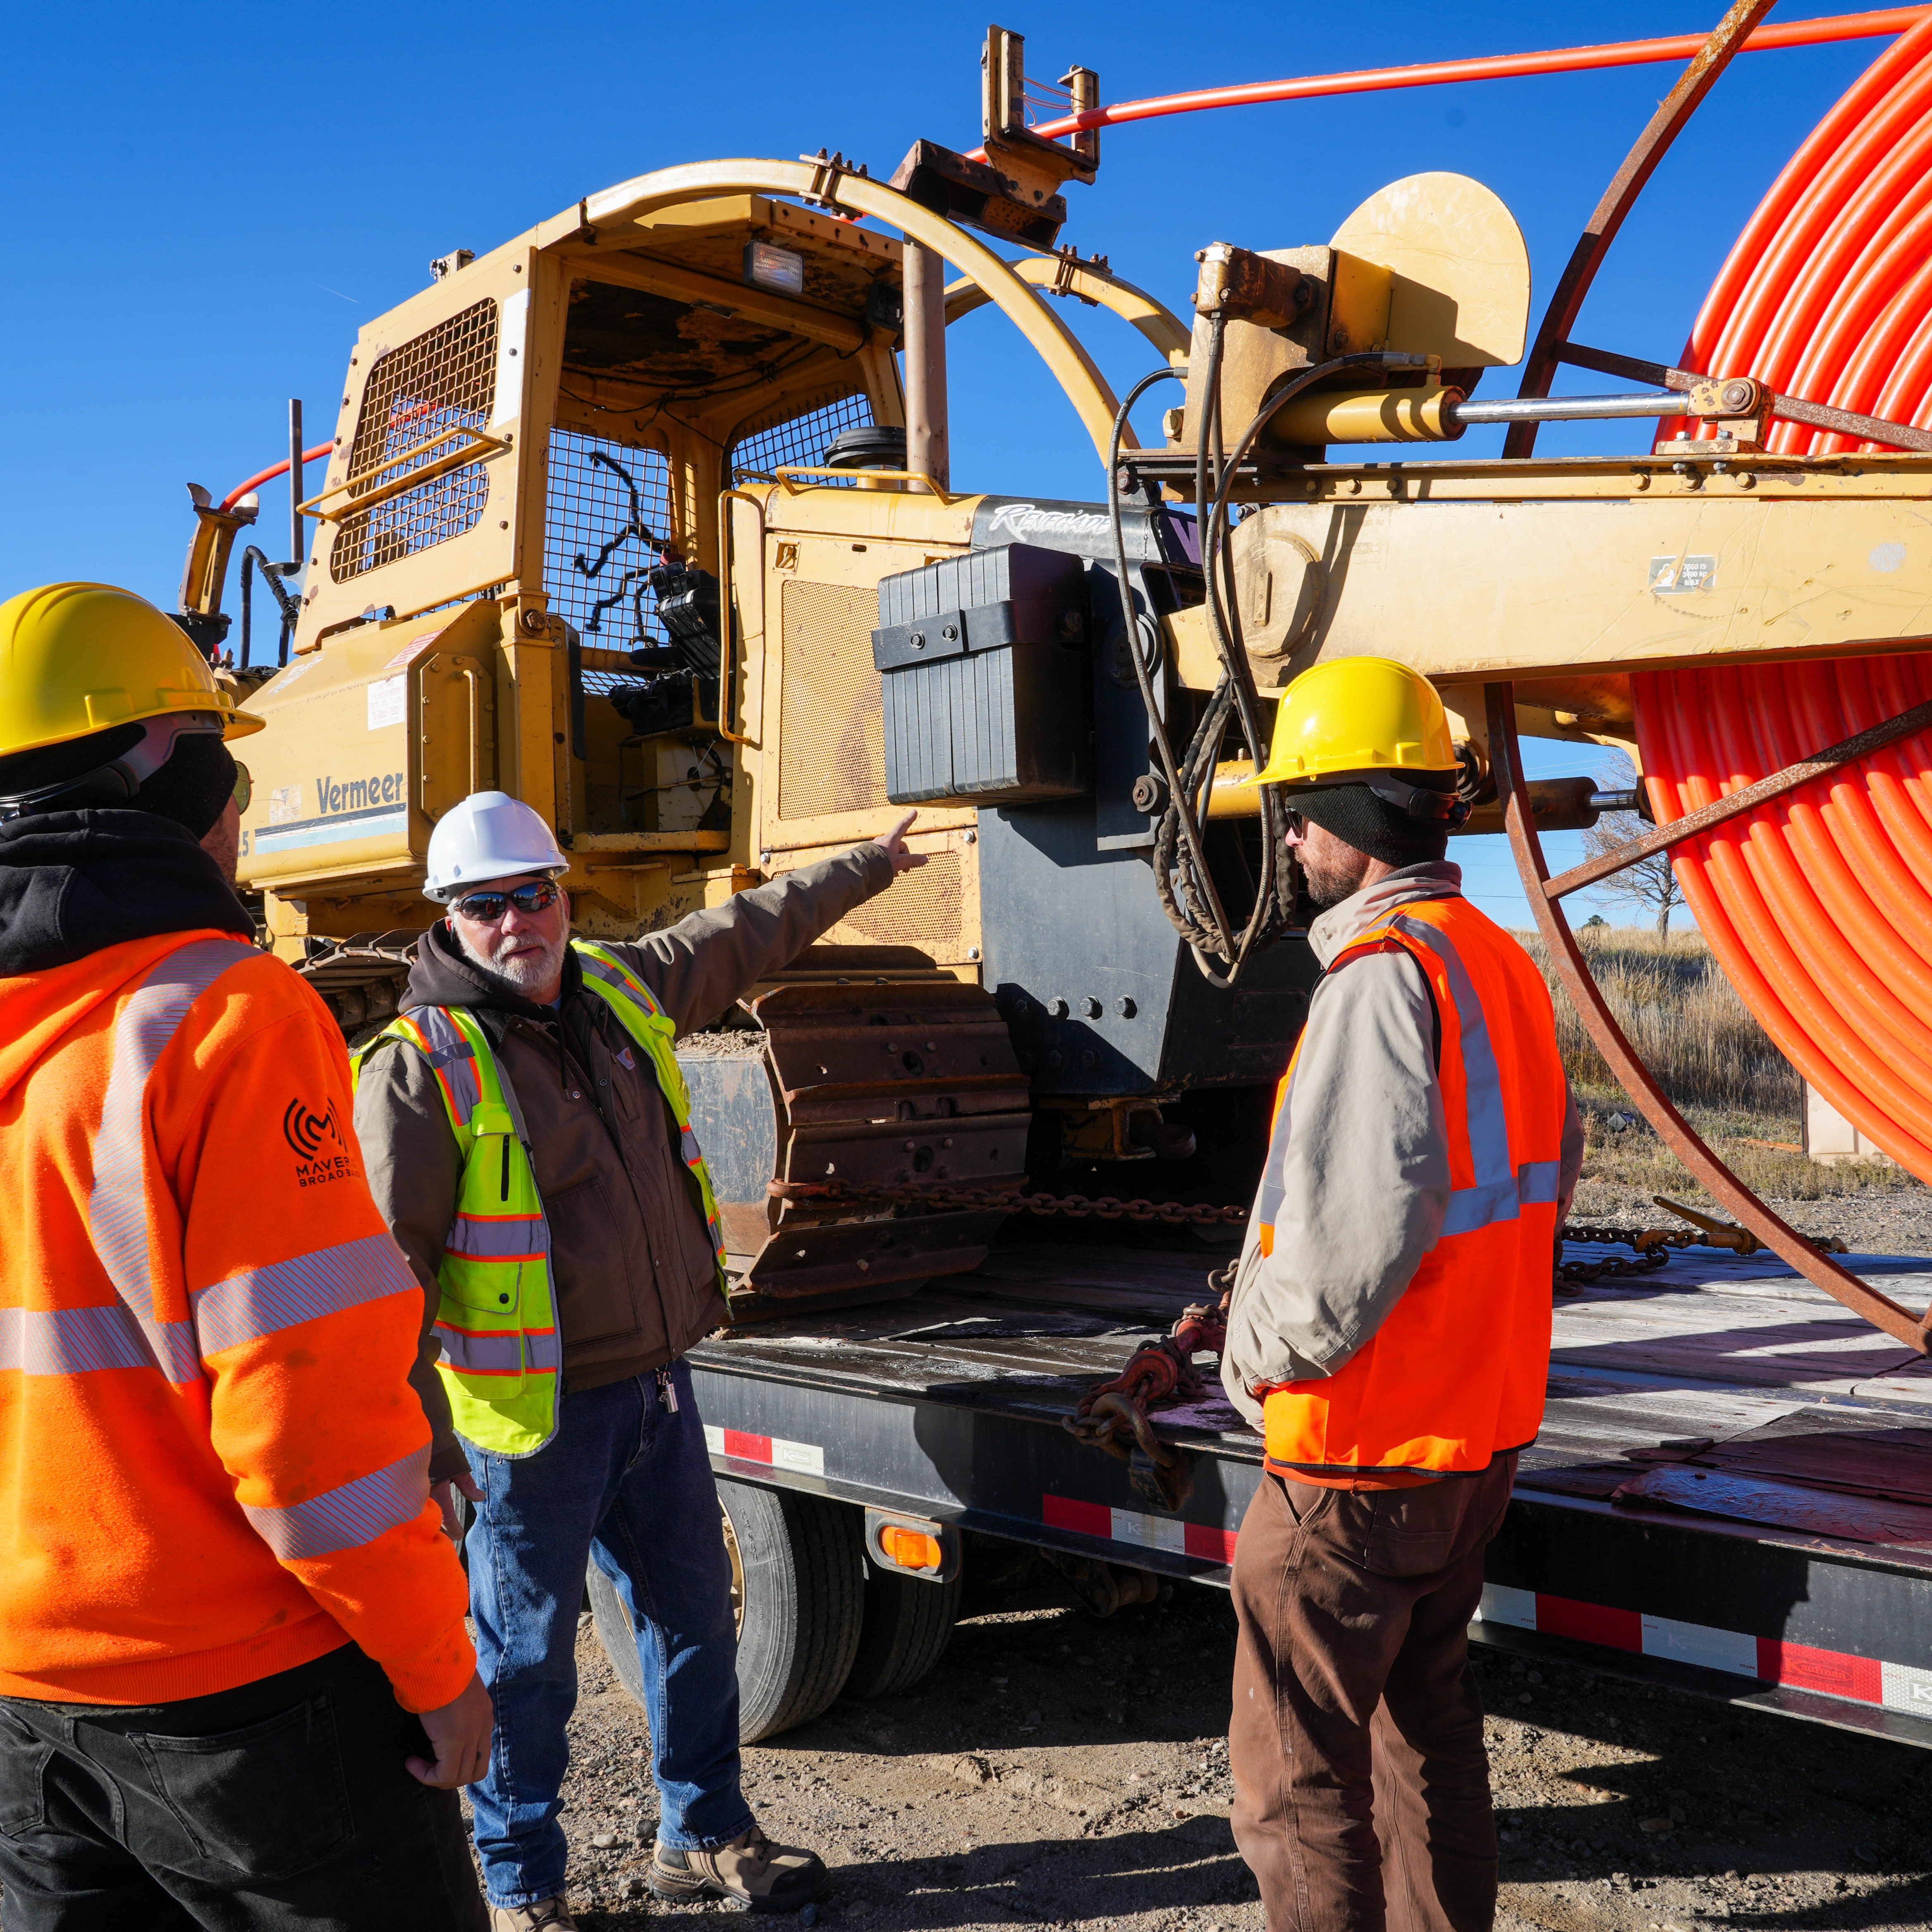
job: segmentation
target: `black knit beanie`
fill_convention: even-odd
[[[1354,783],[1311,788],[1284,787],[1282,803],[1358,850],[1397,868],[1444,859],[1449,833],[1444,825],[1418,820],[1378,796],[1364,784]]]

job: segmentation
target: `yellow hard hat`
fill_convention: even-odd
[[[1341,658],[1316,665],[1294,680],[1280,700],[1268,763],[1249,783],[1300,786],[1364,782],[1370,773],[1454,773],[1460,770],[1443,706],[1432,686],[1418,673],[1396,661],[1364,656]]]
[[[226,739],[261,730],[266,721],[240,710],[184,632],[153,604],[131,592],[104,584],[78,582],[44,585],[0,602],[0,758],[45,748],[123,725],[176,713],[214,714]]]

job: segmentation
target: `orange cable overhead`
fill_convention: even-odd
[[[290,471],[290,462],[287,458],[253,476],[236,486],[221,501],[218,507],[224,512],[232,511],[243,496],[258,487]],[[331,440],[304,452],[302,460],[304,464],[320,460],[332,454],[335,446]]]
[[[1213,88],[1102,106],[1041,124],[1030,130],[1043,139],[1178,114],[1273,102],[1480,80],[1557,74],[1688,59],[1701,50],[1707,37],[1699,34],[1518,54],[1493,56]],[[1922,5],[1770,24],[1754,31],[1742,51],[1757,52],[1904,33],[1932,14],[1932,8]],[[984,160],[983,148],[968,158]]]

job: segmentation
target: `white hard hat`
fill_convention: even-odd
[[[533,808],[500,790],[474,793],[446,814],[435,826],[428,845],[424,896],[444,904],[487,882],[538,872],[555,875],[568,871],[569,862],[559,848],[550,829]]]

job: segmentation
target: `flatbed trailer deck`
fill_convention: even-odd
[[[1523,1454],[1508,1520],[1492,1549],[1476,1641],[1562,1657],[1696,1692],[1932,1746],[1932,1366],[1861,1322],[1772,1257],[1689,1250],[1644,1276],[1604,1280],[1557,1302],[1548,1410],[1541,1435]],[[717,1473],[728,1484],[814,1497],[893,1517],[983,1534],[1204,1584],[1226,1586],[1243,1514],[1262,1475],[1261,1441],[1226,1402],[1210,1369],[1206,1397],[1156,1413],[1160,1433],[1192,1452],[1192,1493],[1179,1511],[1150,1507],[1122,1462],[1081,1443],[1062,1426],[1080,1394],[1204,1296],[1208,1254],[1132,1245],[1025,1243],[996,1247],[980,1267],[889,1304],[753,1324],[706,1342],[691,1358]],[[1910,1302],[1932,1292],[1932,1260],[1855,1256],[1847,1264]],[[1571,1246],[1570,1258],[1602,1258],[1609,1251]]]

